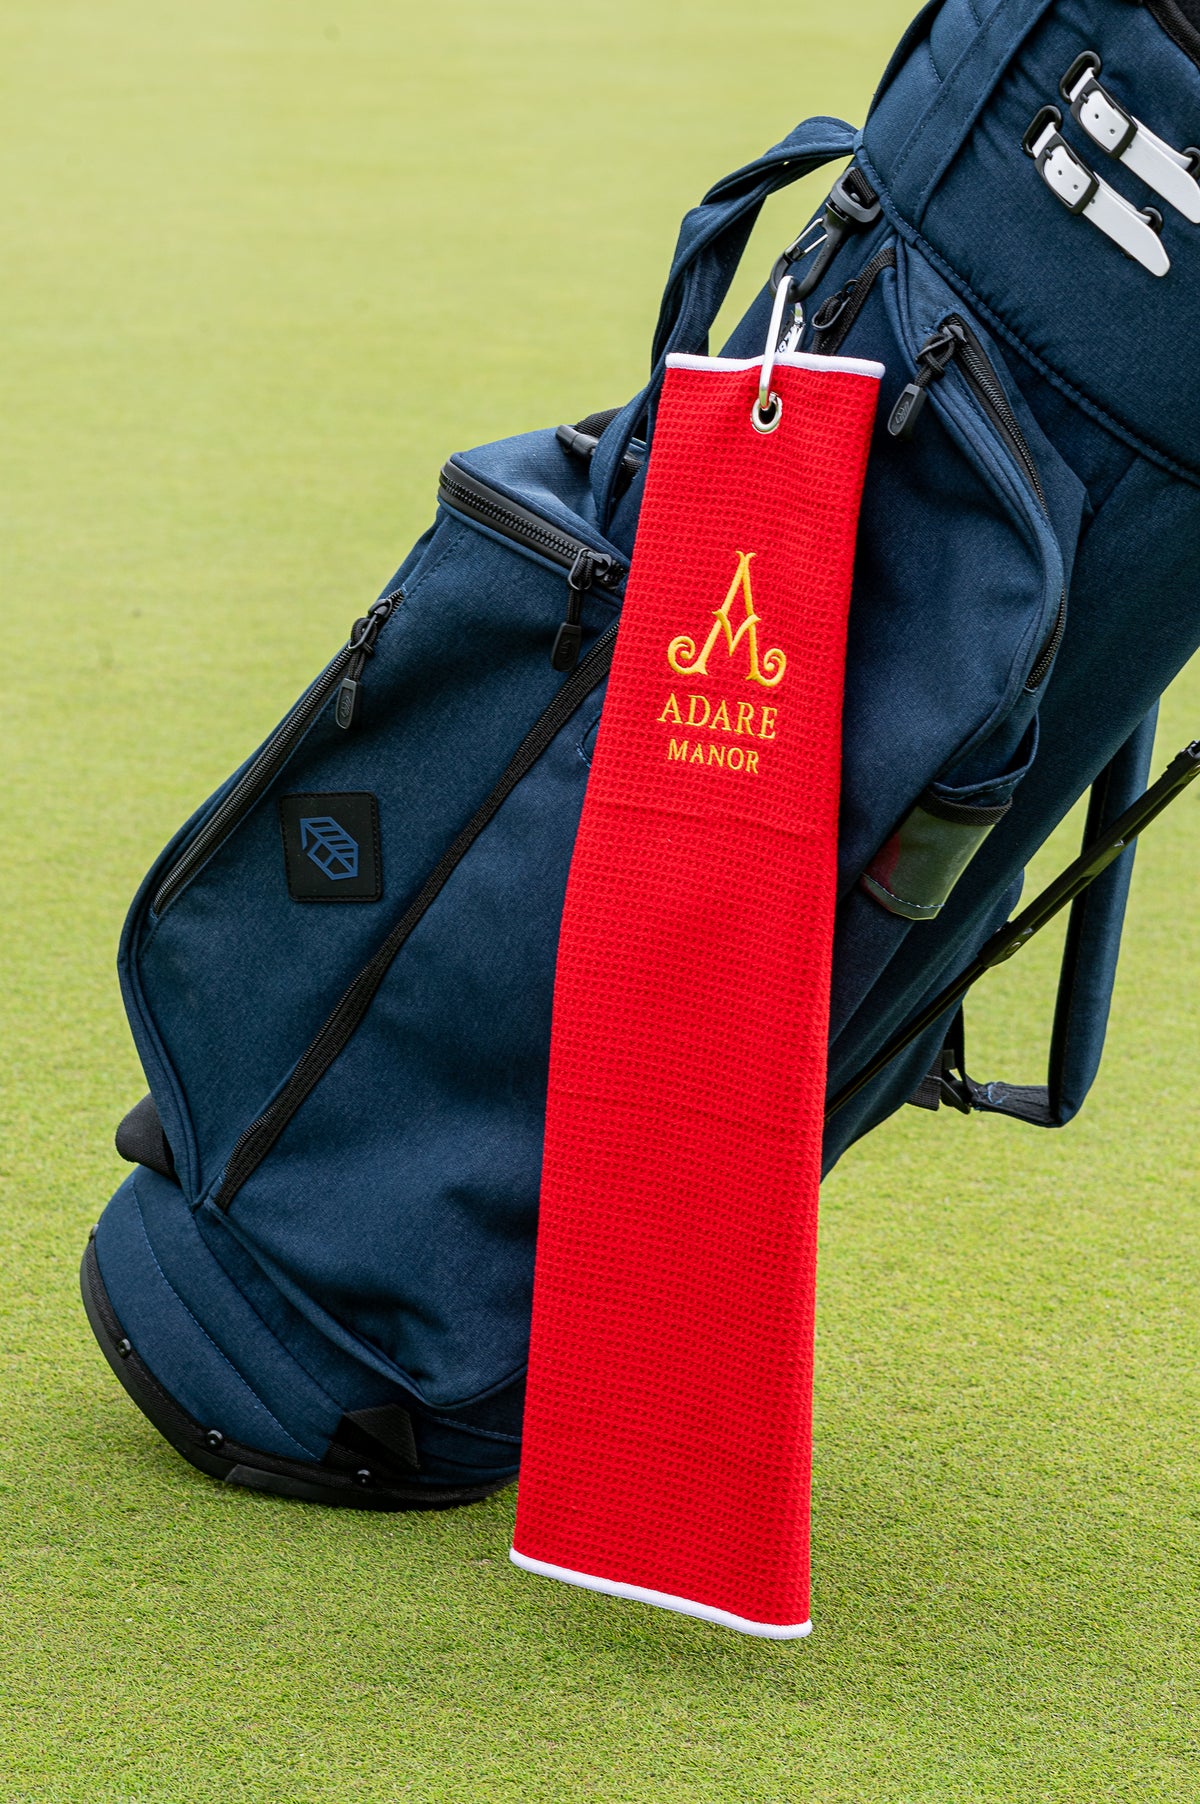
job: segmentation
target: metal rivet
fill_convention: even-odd
[[[131,1354],[133,1350],[131,1341],[126,1337],[116,1343],[116,1352],[122,1358],[126,1358]]]
[[[209,1447],[215,1451],[223,1447],[225,1438],[222,1432],[214,1428],[207,1431],[205,1437],[206,1442]]]
[[[373,1474],[370,1469],[364,1467],[357,1470],[354,1475],[354,1482],[361,1486],[370,1486],[373,1482]]]

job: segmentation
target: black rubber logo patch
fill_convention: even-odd
[[[373,794],[363,792],[283,796],[279,802],[288,890],[293,899],[300,901],[376,901],[383,893],[377,803]]]

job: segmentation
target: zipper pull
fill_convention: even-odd
[[[822,336],[828,332],[837,324],[851,300],[858,280],[854,278],[843,288],[827,297],[812,316],[812,326],[814,334],[814,349]]]
[[[888,431],[894,438],[907,439],[911,437],[918,417],[925,403],[929,387],[944,375],[946,369],[961,348],[963,337],[961,330],[949,322],[930,336],[917,355],[918,372],[901,393],[888,420]]]
[[[614,569],[613,559],[584,546],[578,553],[567,576],[568,596],[566,615],[557,632],[551,654],[552,669],[566,673],[574,669],[578,659],[582,641],[582,612],[585,598],[595,581],[609,587]]]
[[[361,715],[362,699],[362,680],[367,660],[373,655],[380,632],[402,598],[402,591],[398,590],[375,602],[367,614],[355,622],[349,641],[351,657],[338,689],[334,712],[335,723],[343,730],[350,730],[357,725]]]

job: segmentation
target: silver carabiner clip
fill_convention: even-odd
[[[782,410],[781,398],[771,390],[771,380],[776,358],[780,354],[784,312],[797,284],[790,275],[786,275],[776,287],[761,366],[757,401],[752,411],[752,423],[759,432],[771,432],[778,425]],[[797,301],[796,308],[797,319],[788,335],[803,330],[803,308]]]

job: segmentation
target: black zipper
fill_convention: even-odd
[[[1061,592],[1054,622],[1050,633],[1038,654],[1024,685],[1025,693],[1034,693],[1044,682],[1055,659],[1065,632],[1067,613],[1067,595],[1065,587]]]
[[[583,551],[590,554],[594,568],[593,581],[608,590],[618,587],[626,571],[615,557],[595,550],[580,539],[552,525],[540,516],[512,501],[449,461],[441,470],[439,478],[439,499],[458,512],[483,524],[570,571]]]
[[[377,641],[384,626],[394,610],[398,597],[399,592],[385,596],[374,603],[368,613],[355,623],[347,649],[351,655],[340,681],[334,713],[336,723],[342,730],[351,730],[360,721],[362,705],[362,684],[367,661],[374,656]]]
[[[1017,421],[1002,385],[979,340],[965,320],[953,315],[949,322],[961,335],[960,362],[970,384],[997,429],[1006,440],[1022,468],[1044,512],[1048,512],[1048,506],[1035,459]]]
[[[840,348],[856,321],[878,277],[884,269],[895,267],[897,259],[894,246],[888,243],[839,292],[827,297],[811,318],[814,332],[813,351],[819,355],[834,355]]]
[[[1036,461],[1016,418],[1000,381],[978,338],[966,321],[955,315],[944,323],[957,334],[959,363],[970,385],[996,429],[1006,441],[1028,480],[1044,513],[1048,515],[1048,505]],[[1054,621],[1049,634],[1038,653],[1024,684],[1025,693],[1035,693],[1046,679],[1057,655],[1065,631],[1067,615],[1067,593],[1065,587],[1061,590]]]
[[[241,1188],[275,1144],[282,1132],[357,1030],[394,959],[470,847],[587,696],[604,680],[610,666],[617,630],[615,623],[601,635],[522,741],[498,783],[444,853],[397,924],[340,998],[277,1096],[236,1141],[214,1199],[219,1208],[227,1210]]]
[[[961,316],[951,315],[926,341],[918,355],[918,373],[901,394],[889,420],[889,431],[897,438],[909,438],[931,385],[942,377],[951,362],[957,360],[967,382],[1024,473],[1044,513],[1048,513],[1048,506],[1037,465],[996,373],[975,333]],[[1067,613],[1067,593],[1062,589],[1050,633],[1037,654],[1024,685],[1025,693],[1034,693],[1045,680],[1055,660],[1065,632]]]
[[[951,362],[957,361],[969,386],[1025,475],[1044,512],[1049,510],[1036,462],[1014,414],[1001,383],[980,342],[968,323],[958,315],[949,315],[923,345],[917,355],[918,372],[898,398],[888,422],[889,433],[898,438],[910,438],[932,383],[942,378]]]
[[[625,576],[625,566],[609,553],[601,552],[501,494],[449,461],[439,475],[439,498],[444,504],[568,570],[568,599],[565,614],[552,643],[549,659],[554,670],[566,673],[575,669],[582,643],[582,612],[587,593],[594,585],[613,591]]]
[[[350,640],[286,717],[234,787],[214,811],[162,880],[153,898],[150,911],[160,918],[208,859],[253,808],[281,770],[335,691],[339,691],[336,715],[339,725],[351,727],[360,710],[362,666],[372,653],[380,632],[404,597],[399,588],[374,603],[369,613],[355,624]],[[344,706],[343,693],[346,683],[354,683],[349,707]]]

